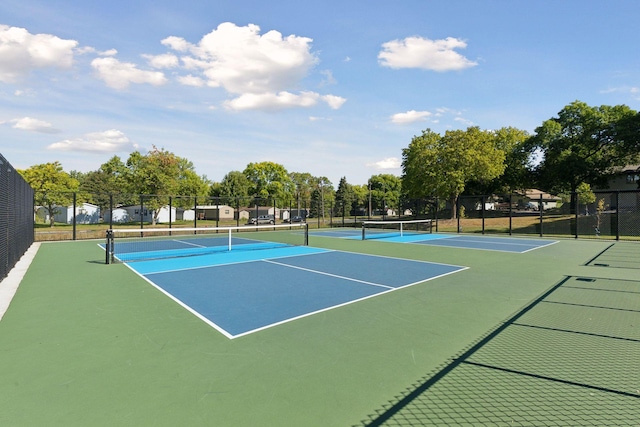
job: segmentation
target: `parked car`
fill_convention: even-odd
[[[289,219],[285,219],[284,222],[289,223],[300,223],[305,222],[304,218],[301,216],[294,216]]]
[[[256,218],[250,218],[248,224],[275,224],[274,216],[270,215],[261,215]]]

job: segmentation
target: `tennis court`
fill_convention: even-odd
[[[273,249],[256,252],[232,252],[221,255],[207,255],[196,258],[182,258],[131,263],[129,267],[170,297],[229,338],[235,338],[328,310],[354,303],[463,270],[463,267],[303,247],[304,248]]]
[[[519,253],[523,253],[557,243],[557,241],[546,239],[536,239],[517,237],[505,237],[434,233],[429,220],[417,220],[413,221],[364,221],[361,229],[352,228],[321,230],[313,232],[315,236],[362,240],[378,240],[391,243],[404,243],[470,249]]]
[[[386,239],[336,238],[322,230],[309,232],[309,245],[301,244],[300,230],[254,230],[230,237],[221,234],[219,244],[190,241],[189,245],[205,254],[170,257],[166,248],[151,250],[151,258],[106,265],[103,241],[42,243],[0,324],[0,393],[3,404],[1,425],[101,426],[114,425],[330,426],[487,425],[635,425],[640,417],[640,394],[637,389],[639,338],[637,333],[640,247],[637,243],[567,239],[523,239],[504,236],[474,236],[480,240],[505,239],[504,243],[519,244],[527,240],[544,244],[534,250],[502,251],[404,242],[392,243]],[[271,233],[272,247],[228,251],[228,245],[265,245],[262,234]]]

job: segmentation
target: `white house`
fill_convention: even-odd
[[[116,208],[112,210],[112,215],[109,210],[104,213],[104,222],[107,223],[113,222],[114,223],[127,223],[133,221],[129,214],[127,210],[123,208]],[[112,217],[112,222],[111,220]]]
[[[73,206],[63,207],[57,207],[54,212],[54,221],[59,223],[72,224],[75,216],[75,220],[77,224],[95,224],[99,222],[100,218],[100,208],[96,205],[88,203],[82,203],[75,206],[75,214]]]
[[[182,209],[178,208],[176,214],[178,220],[191,221],[195,220],[195,211],[192,209]]]
[[[175,222],[177,208],[172,206],[170,211],[169,206],[162,206],[159,211],[156,223],[162,223]],[[141,214],[139,204],[134,206],[126,206],[122,207],[127,213],[131,221],[136,222],[141,220]],[[142,221],[151,223],[153,220],[154,210],[147,207],[143,206],[142,217]]]

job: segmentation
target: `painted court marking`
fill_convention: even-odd
[[[155,261],[145,261],[126,264],[129,268],[167,296],[230,339],[236,338],[319,313],[348,305],[467,269],[459,266],[304,247],[295,247],[287,252],[281,249],[241,252]],[[204,265],[205,260],[199,260],[195,265],[193,259],[217,259],[216,264]]]
[[[386,242],[417,244],[457,248],[482,250],[515,253],[524,253],[558,243],[556,241],[529,239],[516,237],[479,236],[469,235],[462,235],[431,233],[414,233],[407,231],[403,236],[399,236],[397,232],[387,234],[382,232],[377,233],[367,240]],[[336,232],[332,230],[315,232],[314,235],[339,238],[353,240],[361,240],[362,232],[355,229],[343,230],[345,231]]]

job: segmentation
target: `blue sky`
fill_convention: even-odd
[[[494,1],[300,1],[114,1],[4,0],[0,4],[0,152],[17,168],[59,160],[66,171],[92,171],[116,154],[125,160],[134,149],[144,153],[155,145],[192,161],[198,173],[218,182],[231,170],[243,170],[249,162],[273,161],[283,165],[290,171],[328,177],[336,186],[343,175],[351,184],[364,184],[371,175],[388,172],[399,176],[402,150],[427,127],[439,133],[475,126],[491,130],[510,125],[533,133],[536,127],[576,99],[592,105],[627,105],[640,110],[640,33],[637,29],[640,5],[636,0]]]

